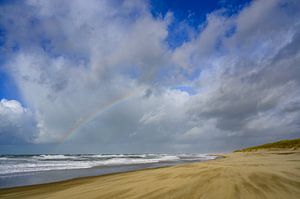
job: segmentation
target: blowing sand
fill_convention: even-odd
[[[120,198],[124,199],[129,198],[178,198],[182,199],[203,198],[223,199],[228,198],[258,198],[285,199],[300,198],[300,150],[296,151],[286,151],[235,153],[227,154],[226,157],[206,162],[186,164],[171,167],[138,171],[125,173],[94,177],[90,177],[49,184],[7,189],[0,190],[0,198],[87,198],[96,198],[105,199]]]

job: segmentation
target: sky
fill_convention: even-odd
[[[0,153],[148,153],[221,152],[283,139],[300,138],[300,2],[296,0],[261,0],[249,1],[209,0],[205,1],[155,0],[95,0],[83,1],[53,0],[49,1],[37,0],[14,1],[2,0],[0,4]]]

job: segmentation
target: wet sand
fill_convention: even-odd
[[[103,199],[120,198],[212,198],[241,198],[245,199],[250,198],[267,198],[278,199],[286,198],[293,199],[300,198],[300,150],[295,151],[277,151],[243,152],[227,154],[225,158],[204,162],[187,164],[155,169],[149,169],[138,171],[100,176],[82,178],[60,182],[47,184],[5,189],[0,189],[0,198],[99,198]]]

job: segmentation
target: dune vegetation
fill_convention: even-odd
[[[250,152],[260,150],[264,150],[281,149],[288,149],[295,150],[300,148],[300,138],[296,139],[288,140],[282,140],[277,142],[262,144],[264,145],[255,146],[247,148],[234,151],[235,152]]]

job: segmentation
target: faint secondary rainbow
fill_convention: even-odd
[[[65,133],[61,139],[60,143],[63,143],[69,138],[83,125],[84,125],[95,118],[97,116],[109,109],[115,105],[122,102],[127,99],[134,95],[135,92],[130,92],[109,101],[96,109],[96,110],[89,113],[79,120]]]

